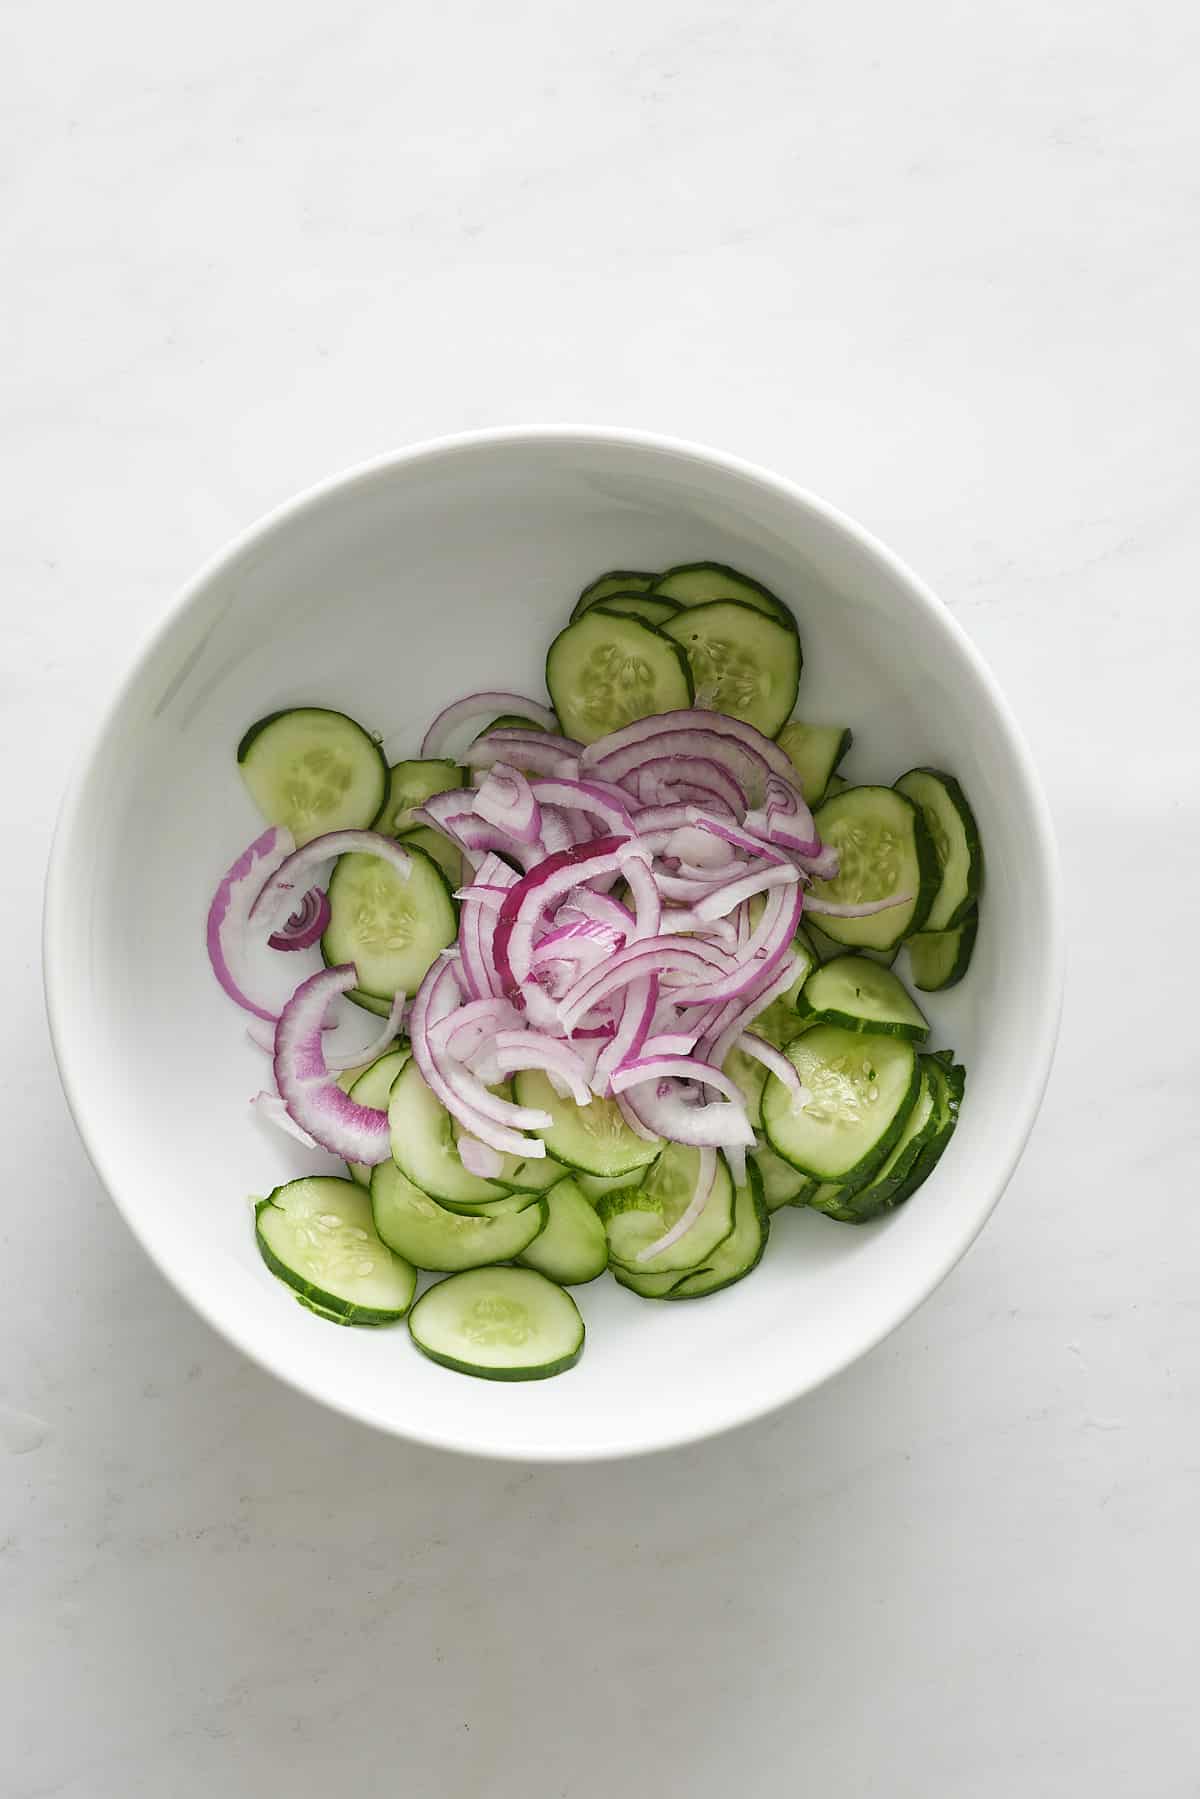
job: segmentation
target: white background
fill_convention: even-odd
[[[7,824],[0,971],[3,1298],[0,1331],[0,1791],[6,1799],[240,1799],[392,1791],[435,1799],[823,1793],[838,1799],[1169,1799],[1200,1793],[1196,1610],[1200,1594],[1200,1191],[1196,1094],[1200,379],[1200,22],[1193,6],[1114,0],[696,0],[158,3],[9,0],[0,17],[0,315],[3,321],[0,753]],[[111,682],[177,585],[261,511],[339,466],[447,429],[526,420],[632,424],[704,440],[780,469],[861,518],[934,584],[994,665],[1028,731],[1058,817],[1067,876],[1071,967],[1061,1051],[1039,1127],[1002,1207],[963,1267],[890,1343],[814,1398],[733,1437],[653,1461],[570,1471],[470,1464],[367,1435],[286,1391],[214,1339],[143,1260],[91,1173],[62,1104],[41,1018],[39,895],[57,795]]]

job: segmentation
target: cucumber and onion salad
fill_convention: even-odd
[[[645,1299],[699,1298],[746,1276],[765,1253],[773,1212],[790,1205],[861,1224],[904,1202],[938,1162],[956,1122],[965,1078],[949,1053],[928,1050],[929,1021],[890,964],[903,944],[917,988],[933,992],[965,974],[977,928],[982,851],[969,803],[952,775],[915,767],[891,786],[850,784],[837,770],[852,740],[847,727],[792,719],[803,658],[791,610],[759,581],[715,562],[651,571],[614,570],[589,583],[546,654],[550,703],[496,690],[460,698],[433,719],[417,754],[390,764],[377,736],[337,710],[308,706],[275,711],[247,729],[236,752],[242,778],[268,824],[221,880],[208,912],[207,947],[214,972],[272,1066],[257,1104],[265,1117],[346,1163],[345,1179],[322,1173],[287,1182],[255,1204],[255,1236],[265,1263],[315,1315],[344,1324],[383,1325],[407,1318],[416,1347],[445,1367],[493,1379],[537,1379],[569,1369],[584,1348],[584,1322],[568,1289],[611,1270],[620,1284]],[[291,955],[301,975],[282,1007],[269,999],[268,962]],[[343,1047],[356,1008],[376,1017],[371,1043]]]

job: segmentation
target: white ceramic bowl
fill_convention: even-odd
[[[98,1172],[146,1251],[204,1318],[264,1367],[337,1410],[399,1435],[476,1454],[541,1460],[621,1456],[688,1442],[750,1419],[805,1393],[872,1347],[921,1303],[970,1245],[1007,1183],[1036,1115],[1052,1056],[1062,986],[1060,902],[1051,824],[1031,759],[994,680],[951,616],[892,556],[849,521],[785,481],[722,455],[641,434],[565,429],[493,431],[420,446],[332,480],[264,520],[203,573],[173,606],[116,695],[64,806],[50,867],[45,922],[46,985],[52,1030],[66,1094]],[[701,557],[743,566],[794,605],[806,654],[800,707],[817,720],[852,724],[854,778],[888,782],[917,762],[946,766],[961,778],[977,812],[988,863],[985,915],[968,979],[930,1007],[937,1043],[954,1047],[969,1071],[961,1125],[937,1171],[913,1201],[883,1223],[859,1229],[788,1209],[777,1216],[767,1257],[751,1279],[696,1305],[652,1305],[603,1279],[577,1292],[589,1337],[582,1363],[566,1377],[514,1386],[457,1377],[420,1357],[405,1331],[337,1330],[305,1312],[259,1262],[247,1200],[314,1161],[256,1119],[247,1106],[265,1066],[206,965],[201,924],[216,879],[260,826],[235,770],[234,748],[247,722],[290,703],[331,704],[417,749],[426,722],[448,699],[482,686],[541,692],[544,651],[583,582],[608,566],[655,567]]]

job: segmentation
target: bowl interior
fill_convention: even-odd
[[[196,584],[130,676],[65,807],[47,895],[47,977],[52,1023],[69,1098],[101,1176],[153,1258],[212,1324],[277,1373],[331,1405],[395,1432],[480,1453],[561,1457],[626,1453],[686,1440],[747,1418],[813,1386],[880,1338],[928,1293],[969,1243],[1001,1191],[1033,1119],[1051,1053],[1059,987],[1053,853],[1029,759],[985,670],[952,621],[891,559],[818,504],[756,472],[678,446],[595,434],[497,434],[399,457],[325,488],[262,526]],[[971,794],[988,854],[987,908],[969,980],[929,1006],[936,1044],[953,1046],[969,1070],[962,1124],[939,1168],[915,1200],[886,1222],[860,1230],[789,1209],[776,1216],[769,1253],[752,1279],[698,1305],[653,1305],[603,1279],[577,1292],[590,1339],[582,1363],[566,1378],[511,1387],[453,1376],[422,1359],[404,1331],[337,1330],[302,1310],[258,1261],[246,1198],[320,1162],[257,1121],[246,1103],[263,1082],[265,1062],[209,973],[202,922],[216,879],[260,826],[235,770],[233,749],[247,723],[276,707],[306,702],[338,706],[385,734],[394,754],[415,754],[427,719],[450,698],[484,685],[541,693],[544,652],[583,582],[610,565],[652,568],[702,556],[740,565],[788,598],[799,618],[805,658],[799,711],[813,720],[853,725],[852,776],[889,782],[916,762],[951,767]]]

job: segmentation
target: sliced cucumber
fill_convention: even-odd
[[[501,1174],[496,1177],[496,1184],[514,1193],[540,1194],[546,1192],[565,1177],[567,1170],[548,1156],[540,1158],[519,1158],[505,1155]]]
[[[645,592],[652,588],[658,577],[653,573],[642,571],[614,570],[601,575],[584,588],[575,604],[571,616],[572,623],[584,614],[587,610],[611,596]]]
[[[584,1284],[598,1277],[608,1265],[608,1245],[605,1230],[592,1205],[573,1178],[567,1177],[555,1183],[544,1199],[549,1214],[545,1228],[520,1255],[521,1262],[562,1285]]]
[[[416,759],[398,762],[389,769],[387,798],[372,828],[384,834],[399,837],[416,828],[411,814],[431,796],[465,786],[466,778],[463,769],[453,761],[446,759]]]
[[[926,1143],[906,1179],[891,1194],[890,1203],[893,1208],[908,1198],[930,1175],[942,1156],[956,1128],[965,1087],[966,1072],[962,1065],[954,1064],[952,1052],[937,1052],[922,1059],[932,1087],[936,1117],[936,1131]]]
[[[519,714],[501,714],[495,718],[481,731],[476,736],[475,741],[493,731],[504,729],[527,730],[545,732],[546,726],[538,721]]]
[[[905,903],[865,917],[847,918],[816,913],[824,935],[846,946],[889,950],[923,926],[941,879],[936,852],[920,811],[908,798],[887,787],[861,786],[850,789],[823,804],[814,816],[819,837],[838,851],[841,868],[835,881],[813,881],[813,895],[833,902],[855,904],[882,899],[897,893],[911,896]]]
[[[484,1215],[468,1215],[444,1208],[413,1185],[392,1161],[373,1169],[370,1184],[370,1201],[376,1232],[386,1245],[419,1267],[436,1272],[454,1272],[508,1260],[530,1247],[547,1223],[546,1201],[527,1195],[519,1210],[493,1210]]]
[[[454,943],[457,931],[456,910],[445,877],[428,855],[410,844],[411,870],[406,878],[381,858],[357,851],[343,856],[336,862],[327,890],[331,914],[320,944],[327,965],[354,963],[359,983],[356,993],[387,1002],[399,991],[413,994],[440,952]]]
[[[605,598],[603,602],[605,611],[619,615],[633,617],[653,626],[659,626],[676,617],[681,609],[676,603],[668,599],[637,592],[615,594]]]
[[[958,925],[970,910],[978,894],[982,878],[982,852],[975,818],[959,782],[947,773],[928,768],[914,768],[900,778],[894,787],[921,809],[938,858],[941,882],[922,928],[937,933]]]
[[[531,1268],[497,1267],[456,1274],[428,1288],[411,1311],[409,1323],[413,1342],[427,1357],[451,1369],[489,1379],[516,1380],[545,1378],[566,1370],[578,1360],[584,1346],[585,1326],[577,1307],[564,1289]]]
[[[941,932],[921,932],[907,940],[907,948],[914,986],[923,991],[939,991],[957,984],[967,971],[973,951],[979,923],[978,907],[973,907],[955,927]]]
[[[353,1003],[379,1017],[387,1017],[391,1010],[391,999],[382,999],[357,989],[351,989],[346,996]]]
[[[850,1030],[897,1035],[922,1041],[928,1036],[929,1024],[898,978],[887,969],[859,955],[842,955],[824,964],[811,975],[795,1002],[800,1015],[820,1022],[840,1025]]]
[[[699,562],[675,566],[659,576],[650,589],[655,595],[663,595],[675,601],[682,607],[694,607],[718,601],[733,600],[752,607],[794,629],[795,621],[790,609],[769,589],[733,568],[714,562]]]
[[[818,806],[826,795],[838,765],[851,747],[853,739],[851,730],[847,727],[814,725],[793,719],[778,732],[777,741],[792,761],[803,796],[810,807]]]
[[[357,1103],[383,1110],[387,1109],[392,1083],[411,1057],[411,1048],[406,1042],[386,1052],[360,1073],[347,1090]],[[347,1167],[351,1177],[364,1187],[369,1186],[372,1170],[369,1165],[348,1162]]]
[[[443,874],[452,894],[465,880],[462,854],[447,837],[433,827],[421,826],[401,834],[399,839],[406,848],[420,850],[431,859]]]
[[[616,1283],[641,1297],[651,1299],[663,1299],[670,1296],[671,1291],[705,1269],[674,1269],[663,1273],[645,1274],[611,1261],[610,1267]]]
[[[764,1201],[768,1211],[772,1213],[786,1205],[803,1206],[817,1184],[812,1178],[801,1173],[780,1157],[765,1144],[754,1151],[751,1158],[757,1168],[762,1184]]]
[[[639,1260],[639,1253],[665,1234],[682,1215],[695,1191],[700,1159],[699,1150],[672,1143],[666,1147],[653,1169],[638,1187],[613,1191],[598,1202],[597,1210],[607,1233],[610,1257],[642,1275],[699,1267],[733,1227],[734,1188],[726,1162],[720,1156],[712,1189],[702,1212],[673,1246],[646,1260]]]
[[[795,703],[802,663],[799,637],[793,626],[782,624],[750,605],[730,600],[690,607],[661,627],[663,634],[679,644],[688,657],[694,689],[708,707],[747,722],[771,737],[789,716]]]
[[[820,1181],[852,1186],[865,1184],[896,1142],[920,1090],[921,1072],[913,1043],[908,1038],[868,1035],[827,1024],[817,1024],[788,1046],[787,1052],[810,1096],[804,1105],[793,1110],[791,1094],[776,1075],[769,1078],[763,1104],[765,1130],[771,1148],[800,1171]]]
[[[594,1208],[607,1193],[636,1185],[644,1178],[644,1169],[640,1167],[612,1178],[599,1177],[580,1172],[576,1173],[575,1178],[580,1190]]]
[[[923,1152],[936,1133],[937,1123],[933,1083],[924,1065],[930,1059],[922,1057],[922,1079],[917,1098],[895,1144],[876,1172],[865,1185],[852,1189],[839,1188],[837,1196],[827,1196],[819,1209],[840,1222],[865,1223],[879,1216],[896,1203],[895,1196],[904,1187]]]
[[[690,707],[693,694],[687,659],[678,645],[649,624],[595,607],[556,636],[547,655],[546,679],[552,702],[567,736],[588,744],[638,719],[661,712]]]
[[[388,784],[388,766],[378,742],[357,723],[338,711],[308,707],[276,712],[251,725],[238,745],[237,759],[244,782],[266,820],[291,831],[298,846],[329,831],[370,827],[384,803]]]
[[[468,1173],[462,1163],[457,1150],[452,1119],[425,1083],[414,1059],[401,1071],[392,1085],[388,1108],[393,1160],[406,1178],[429,1197],[452,1207],[494,1204],[506,1198],[506,1188]]]
[[[722,1070],[735,1083],[745,1100],[747,1116],[751,1125],[760,1130],[762,1122],[762,1098],[768,1072],[763,1063],[745,1053],[742,1049],[735,1045],[726,1057]]]
[[[829,779],[822,799],[828,799],[834,797],[838,794],[849,790],[855,783],[845,778],[839,773],[835,773]]]
[[[769,1209],[766,1205],[758,1170],[751,1159],[747,1164],[747,1182],[736,1191],[733,1228],[730,1233],[708,1258],[706,1266],[687,1275],[670,1289],[666,1297],[673,1301],[703,1297],[736,1283],[751,1273],[761,1260],[766,1248],[770,1229]]]
[[[662,1144],[644,1140],[629,1128],[615,1102],[595,1096],[587,1107],[578,1107],[572,1098],[557,1095],[546,1074],[539,1070],[522,1070],[515,1077],[514,1088],[518,1105],[548,1111],[553,1121],[550,1127],[536,1133],[545,1142],[548,1155],[566,1168],[608,1179],[646,1167],[658,1157]]]
[[[292,1288],[311,1309],[342,1324],[383,1325],[403,1318],[412,1302],[416,1278],[416,1268],[387,1248],[375,1231],[368,1194],[354,1181],[324,1176],[296,1179],[278,1188],[255,1206],[256,1241],[267,1268]]]
[[[842,1205],[843,1197],[847,1190],[839,1182],[818,1183],[805,1202],[808,1207],[829,1216],[837,1217]]]
[[[825,934],[816,923],[814,914],[806,919],[806,927],[810,941],[819,962],[823,963],[846,954],[846,946],[836,942]],[[868,958],[881,967],[889,968],[895,963],[901,946],[897,943],[887,950],[879,950],[866,946],[856,946],[854,951],[856,955]]]

